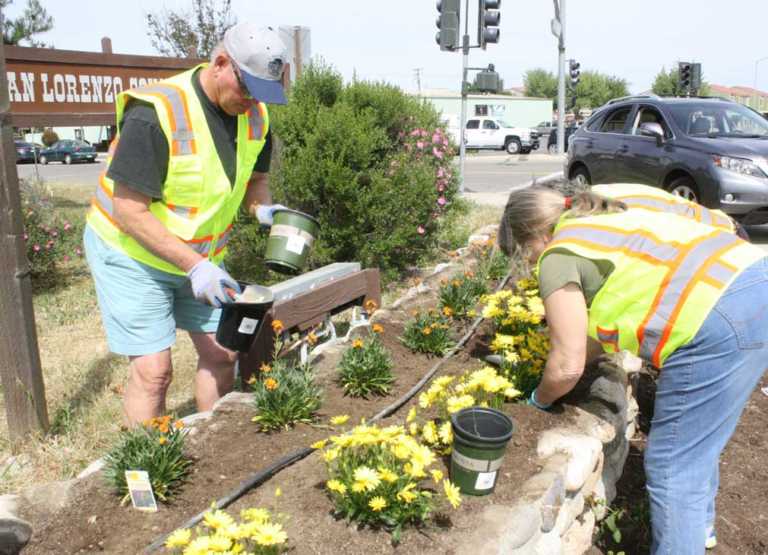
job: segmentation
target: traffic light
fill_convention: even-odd
[[[489,64],[488,68],[479,72],[476,76],[474,85],[476,90],[481,92],[496,93],[500,93],[503,86],[503,83],[498,73],[496,72],[493,64]]]
[[[439,30],[436,35],[436,41],[442,51],[454,51],[460,47],[460,0],[437,0],[437,9],[439,13],[436,24]]]
[[[691,90],[693,95],[698,95],[701,88],[702,78],[701,63],[692,63],[691,66]]]
[[[478,0],[479,4],[478,23],[478,43],[481,48],[486,49],[486,44],[491,43],[498,43],[500,34],[499,27],[500,19],[501,15],[499,11],[501,0]]]
[[[571,84],[572,89],[576,90],[575,89],[579,83],[580,79],[580,64],[574,60],[569,60],[569,69]]]
[[[679,76],[678,79],[678,87],[680,91],[687,93],[690,89],[692,82],[692,64],[687,62],[679,62],[678,69]]]

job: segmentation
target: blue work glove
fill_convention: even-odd
[[[552,407],[552,403],[548,404],[541,403],[537,400],[536,395],[536,389],[534,389],[530,396],[527,400],[527,404],[535,407],[541,410],[546,411]]]
[[[275,204],[271,205],[259,205],[256,210],[256,216],[260,224],[264,226],[270,226],[273,224],[273,220],[274,212],[279,209],[286,209],[286,207],[280,204]]]
[[[225,270],[213,263],[208,259],[204,259],[197,263],[187,274],[190,280],[194,297],[198,300],[218,308],[224,303],[228,303],[232,302],[232,298],[227,292],[225,288],[233,289],[237,294],[241,292],[240,286]]]

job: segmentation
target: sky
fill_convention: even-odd
[[[578,60],[583,70],[595,70],[626,79],[633,94],[648,90],[661,67],[671,68],[680,60],[701,62],[705,81],[728,86],[753,86],[757,67],[757,87],[768,92],[768,42],[765,27],[768,16],[768,0],[608,0],[566,0],[566,57]],[[437,11],[434,0],[284,0],[280,2],[257,0],[232,0],[233,12],[239,21],[251,21],[266,25],[299,25],[311,28],[311,55],[322,57],[348,79],[386,80],[412,92],[417,88],[417,69],[423,88],[460,89],[462,54],[441,52],[435,41]],[[157,55],[146,32],[145,14],[165,8],[176,11],[190,9],[193,0],[76,0],[42,0],[54,21],[54,30],[37,37],[61,49],[99,51],[101,36],[110,36],[115,53]],[[554,14],[553,0],[501,0],[501,37],[498,44],[470,51],[469,66],[482,68],[493,62],[506,87],[522,85],[524,71],[540,67],[557,73],[557,41],[550,31],[550,21]],[[472,43],[476,42],[476,16],[478,0],[469,0],[469,32]],[[7,10],[9,18],[18,15],[27,0],[15,0]],[[462,31],[466,19],[462,0]]]

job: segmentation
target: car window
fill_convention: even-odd
[[[479,129],[479,120],[469,120],[468,122],[467,120],[466,128],[469,129]]]
[[[495,122],[494,122],[490,120],[487,120],[483,121],[483,129],[498,129],[498,127]]]
[[[671,132],[668,125],[661,114],[656,108],[649,106],[641,106],[636,115],[632,127],[631,134],[636,135],[641,135],[640,130],[640,126],[644,123],[658,123],[663,129],[665,138],[671,138]]]
[[[615,133],[623,133],[627,120],[632,109],[632,106],[626,106],[618,109],[608,115],[600,128],[600,132]]]
[[[768,137],[768,122],[758,114],[743,106],[733,103],[726,104],[701,102],[701,103],[683,103],[669,107],[672,117],[683,132],[689,135],[701,137],[760,138]]]

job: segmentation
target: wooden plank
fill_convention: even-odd
[[[12,62],[36,62],[48,64],[54,63],[72,65],[86,65],[137,68],[170,69],[184,70],[208,60],[200,58],[174,58],[155,56],[118,54],[43,48],[12,46],[6,46],[6,60]]]
[[[15,152],[9,110],[10,106],[3,48],[0,44],[0,160],[0,331],[0,377],[3,389],[10,440],[15,443],[32,431],[45,431],[48,426],[48,419],[41,365],[38,348],[32,297],[31,281],[23,236],[23,223],[15,158]]]
[[[271,361],[274,344],[273,331],[270,324],[275,320],[280,320],[286,330],[296,329],[303,332],[322,322],[326,317],[351,305],[360,304],[369,299],[374,300],[379,307],[381,302],[378,269],[366,269],[319,286],[313,290],[276,304],[269,312],[249,352],[240,357],[239,368],[244,387],[251,375],[257,372],[262,363]]]

